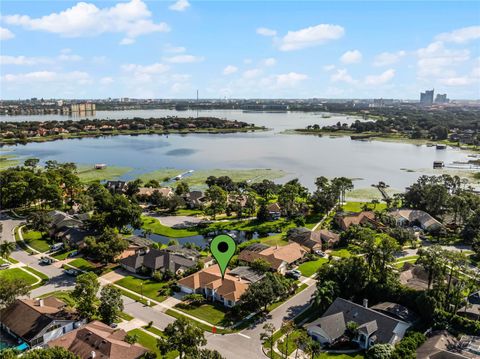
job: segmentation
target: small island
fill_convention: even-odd
[[[221,119],[213,117],[185,118],[174,117],[154,118],[136,118],[130,119],[85,119],[77,121],[70,120],[64,121],[46,121],[2,122],[0,128],[0,146],[4,145],[34,142],[42,142],[66,139],[123,135],[173,134],[204,133],[228,133],[266,130],[266,128],[240,121]]]

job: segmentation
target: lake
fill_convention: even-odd
[[[356,121],[357,117],[332,114],[330,118],[324,118],[321,113],[290,112],[286,113],[245,113],[240,110],[199,111],[199,116],[211,116],[254,123],[272,129],[271,131],[250,133],[122,136],[77,139],[3,147],[8,151],[19,156],[40,158],[43,162],[47,160],[67,161],[84,164],[105,163],[110,166],[130,167],[135,169],[123,177],[129,180],[137,175],[168,167],[172,168],[197,170],[204,169],[238,169],[267,168],[283,170],[289,174],[278,182],[283,182],[296,177],[312,190],[316,176],[341,176],[355,178],[355,188],[365,188],[382,180],[395,189],[402,190],[415,181],[422,173],[431,172],[433,161],[439,160],[449,164],[455,161],[466,161],[468,153],[457,149],[437,150],[433,147],[421,146],[405,143],[373,141],[354,141],[347,137],[338,137],[285,134],[281,133],[287,129],[302,128],[312,124],[327,125]],[[196,111],[152,110],[134,110],[130,111],[97,111],[95,118],[119,118],[176,116],[181,117],[196,116]],[[43,116],[24,116],[0,117],[0,121],[69,119],[68,116],[47,115]],[[416,170],[411,172],[404,169]]]

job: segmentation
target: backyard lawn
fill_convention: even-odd
[[[320,259],[313,261],[304,262],[298,266],[298,270],[302,273],[303,276],[308,277],[309,277],[316,273],[319,268],[325,263],[329,261],[328,260],[327,258],[320,258]]]
[[[224,308],[210,304],[203,304],[199,306],[190,306],[187,308],[179,306],[175,308],[197,318],[212,324],[215,325],[226,326],[229,324],[224,322],[225,320],[225,316],[226,312]]]
[[[14,268],[10,269],[2,270],[0,272],[0,277],[7,278],[15,280],[20,279],[22,279],[30,285],[32,285],[37,282],[37,279],[31,275],[19,268]]]
[[[363,211],[363,207],[366,203],[368,206],[370,211],[371,210],[377,210],[377,211],[386,209],[386,203],[382,202],[375,205],[375,206],[372,204],[368,202],[348,202],[342,206],[344,212],[359,212]]]
[[[340,250],[335,250],[331,252],[330,253],[331,257],[332,256],[343,258],[347,258],[352,256],[351,252],[347,249],[338,249]]]
[[[114,283],[116,284],[132,291],[133,291],[141,296],[143,293],[143,296],[147,297],[159,302],[165,300],[168,293],[161,295],[158,294],[159,291],[164,288],[168,289],[169,283],[165,282],[160,282],[160,283],[150,279],[143,279],[137,278],[133,276],[127,276],[122,279]]]
[[[173,238],[179,238],[197,235],[200,233],[196,230],[184,229],[174,229],[170,227],[162,225],[158,219],[152,217],[144,216],[142,218],[143,222],[142,229],[147,229],[152,231],[152,233]]]
[[[42,239],[42,233],[41,233],[37,231],[23,230],[22,235],[25,243],[27,244],[34,249],[38,251],[43,253],[46,252],[50,249],[50,246],[46,239]]]
[[[138,339],[137,343],[143,346],[152,352],[156,353],[157,358],[174,359],[178,356],[178,352],[174,351],[168,353],[163,357],[157,347],[157,339],[154,337],[146,333],[140,329],[133,329],[127,333],[131,335],[136,335]]]

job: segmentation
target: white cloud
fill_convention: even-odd
[[[335,65],[331,64],[323,66],[323,70],[328,72],[333,70],[337,67]]]
[[[0,64],[5,65],[28,66],[47,64],[54,64],[58,62],[74,62],[82,60],[81,56],[71,53],[71,49],[63,49],[57,57],[38,57],[18,56],[0,55]]]
[[[178,0],[173,4],[169,6],[169,9],[175,11],[184,11],[189,7],[191,6],[188,0]]]
[[[400,59],[406,55],[406,52],[402,50],[395,52],[384,52],[379,54],[375,57],[373,65],[378,67],[390,65],[398,62]]]
[[[251,79],[256,78],[260,75],[262,74],[262,70],[258,69],[251,69],[243,72],[243,77],[247,79]]]
[[[174,46],[170,44],[166,44],[164,47],[164,51],[168,53],[176,53],[176,54],[180,53],[184,53],[186,50],[186,48],[184,47],[178,46]]]
[[[41,83],[64,82],[68,82],[72,81],[82,85],[86,84],[91,83],[91,78],[89,74],[85,72],[77,71],[62,73],[55,72],[51,71],[37,71],[35,72],[24,73],[16,74],[7,74],[2,77],[2,81],[5,81],[6,83],[23,84]]]
[[[278,87],[293,87],[295,86],[302,81],[308,79],[308,76],[304,74],[294,72],[290,72],[288,73],[275,75],[276,85]]]
[[[102,77],[100,80],[100,84],[104,86],[107,86],[113,83],[114,81],[112,77]]]
[[[276,30],[271,29],[263,27],[259,27],[261,28],[257,28],[256,33],[262,36],[264,36],[271,37],[276,36],[277,32]]]
[[[72,7],[58,13],[54,13],[38,18],[32,18],[26,15],[7,15],[2,17],[5,23],[12,25],[18,25],[30,30],[44,31],[57,34],[64,37],[79,37],[96,36],[105,33],[120,33],[124,35],[121,44],[132,44],[138,36],[145,34],[156,32],[166,32],[170,30],[166,23],[154,23],[151,19],[152,14],[142,0],[131,0],[130,2],[124,3],[120,3],[108,8],[98,8],[95,4],[83,2],[78,3]]]
[[[351,64],[360,62],[362,59],[362,55],[360,51],[358,50],[353,50],[345,52],[340,58],[340,61],[345,64]]]
[[[455,75],[455,67],[464,62],[470,59],[470,51],[467,49],[446,49],[442,41],[437,41],[428,45],[427,47],[419,49],[416,53],[418,58],[417,63],[418,77],[450,77]]]
[[[435,38],[437,41],[452,42],[461,44],[462,43],[466,43],[471,40],[480,39],[480,26],[469,26],[471,27],[466,27],[454,30],[454,31],[442,33],[436,36]]]
[[[321,24],[314,26],[298,30],[299,31],[289,31],[284,37],[280,39],[279,48],[282,51],[290,51],[302,49],[315,46],[334,40],[341,38],[345,34],[344,28],[338,25],[324,24]]]
[[[252,59],[248,58],[246,58],[243,60],[244,64],[252,64],[253,60],[252,62]]]
[[[93,64],[100,65],[106,64],[108,61],[107,57],[103,55],[101,56],[94,56],[91,61],[92,61]]]
[[[229,65],[224,68],[223,73],[225,75],[229,75],[234,73],[238,71],[238,67],[231,65]]]
[[[204,60],[204,57],[191,55],[177,55],[170,57],[164,58],[165,61],[172,63],[191,63],[200,62]]]
[[[277,62],[275,58],[267,58],[263,60],[263,65],[268,66],[268,67],[276,65]]]
[[[131,73],[135,76],[133,79],[135,83],[145,83],[152,82],[154,76],[160,75],[164,74],[170,70],[169,66],[161,63],[156,63],[149,65],[127,64],[120,67],[126,72]]]
[[[349,72],[345,69],[338,69],[330,76],[330,80],[333,82],[343,82],[352,84],[356,82],[348,73]]]
[[[10,30],[6,28],[0,27],[0,40],[4,41],[7,40],[11,39],[15,37],[14,33],[10,31]]]
[[[370,75],[366,76],[365,80],[365,84],[370,85],[379,85],[384,84],[390,81],[395,75],[395,70],[393,69],[389,69],[378,75]]]
[[[439,79],[439,82],[444,85],[449,86],[463,86],[468,85],[474,81],[474,79],[464,76],[458,76],[460,77],[455,77],[443,78]]]

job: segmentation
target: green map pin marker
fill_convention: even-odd
[[[229,262],[235,253],[236,251],[236,243],[233,238],[228,235],[223,234],[215,237],[210,243],[210,250],[212,254],[216,260],[221,271],[222,279],[224,278],[225,272]]]

